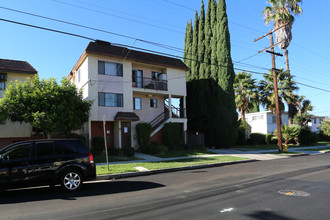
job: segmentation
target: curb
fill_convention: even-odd
[[[116,179],[127,178],[143,176],[153,175],[157,174],[174,172],[181,171],[199,169],[215,167],[218,167],[228,165],[230,165],[237,164],[260,161],[255,159],[250,159],[252,160],[248,160],[236,161],[219,163],[207,164],[191,166],[182,167],[170,168],[162,169],[147,171],[143,171],[124,173],[116,174],[102,175],[98,175],[95,180],[107,180]]]

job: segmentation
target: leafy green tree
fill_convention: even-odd
[[[1,99],[0,111],[5,113],[8,119],[14,122],[24,122],[29,123],[33,126],[46,131],[49,138],[51,133],[62,132],[69,132],[73,130],[80,129],[89,118],[89,114],[92,103],[89,101],[84,101],[82,98],[82,91],[78,92],[75,86],[65,79],[61,80],[61,85],[57,83],[55,79],[41,80],[36,75],[33,81],[27,80],[24,82],[11,82],[8,87],[2,100]]]
[[[330,136],[330,120],[324,120],[319,126],[322,131],[325,135]]]
[[[250,111],[249,110],[249,103],[256,102],[258,102],[258,93],[257,89],[256,80],[251,78],[253,74],[249,74],[246,72],[238,72],[235,78],[234,82],[235,98],[236,106],[241,114],[242,121],[245,122],[245,113]]]

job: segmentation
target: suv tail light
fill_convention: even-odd
[[[90,163],[92,163],[93,165],[94,161],[93,156],[90,152],[88,155],[89,157]]]

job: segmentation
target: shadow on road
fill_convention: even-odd
[[[12,190],[1,192],[0,199],[0,204],[10,204],[27,202],[36,201],[40,201],[57,199],[70,200],[76,200],[77,198],[84,197],[102,195],[122,193],[137,191],[146,190],[156,188],[165,187],[165,185],[160,184],[151,182],[139,181],[116,181],[114,182],[109,181],[105,182],[91,182],[84,184],[80,190],[76,192],[65,192],[59,187],[52,188],[48,187],[30,188],[26,189]]]
[[[286,216],[282,216],[277,213],[266,211],[259,211],[252,214],[249,214],[248,216],[258,220],[294,220],[296,219],[285,217]]]

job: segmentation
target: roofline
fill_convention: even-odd
[[[87,52],[86,54],[86,49],[88,48],[86,48],[83,53],[78,60],[75,65],[72,69],[67,77],[68,81],[69,80],[71,79],[73,75],[73,72],[76,68],[77,70],[77,66],[79,66],[80,62],[81,64],[81,61],[85,59]]]
[[[172,68],[179,69],[187,71],[190,69],[187,67],[181,67],[173,65],[162,64],[155,62],[147,61],[140,59],[125,58],[125,60],[128,60],[137,62],[141,63],[154,65],[167,67]],[[86,51],[85,49],[86,54],[91,54],[100,55],[104,56],[117,58],[122,59],[124,58],[122,56],[112,55],[112,54],[110,55],[106,53],[97,52],[91,51]],[[155,55],[160,56],[162,55],[159,55],[155,54]],[[167,56],[162,56],[165,57]],[[175,59],[177,58],[172,58]],[[140,52],[139,50],[138,52]]]
[[[19,73],[30,74],[34,74],[32,75],[37,74],[38,74],[38,71],[33,72],[35,71],[25,71],[19,70],[5,69],[0,69],[0,72],[4,72],[9,73],[7,72],[14,73]]]

